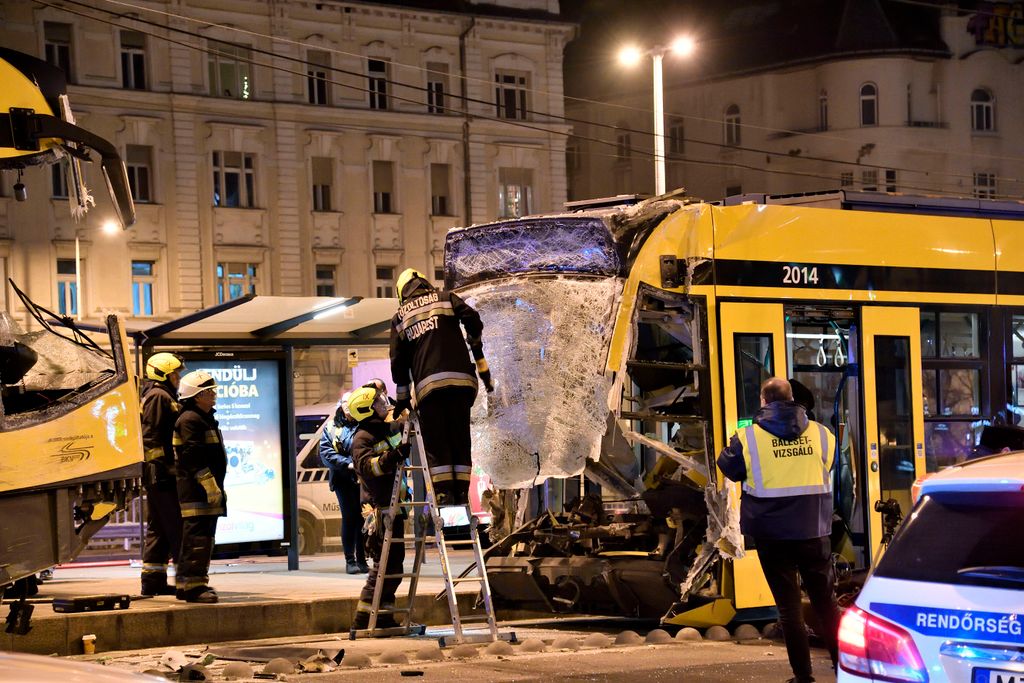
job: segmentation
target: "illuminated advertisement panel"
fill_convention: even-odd
[[[215,413],[223,438],[228,461],[225,482],[228,516],[219,520],[216,535],[217,546],[277,541],[285,539],[284,494],[285,479],[282,456],[281,395],[280,360],[234,358],[212,359],[208,357],[186,357],[187,370],[203,370],[211,374],[217,381],[217,399]]]

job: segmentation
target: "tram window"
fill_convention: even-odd
[[[1012,364],[1011,369],[1012,393],[1014,406],[1020,408],[1024,408],[1024,365],[1018,364]]]
[[[913,422],[910,388],[910,341],[908,337],[880,336],[875,337],[876,384],[876,400],[878,420],[878,433],[881,497],[896,499],[904,511],[909,511],[911,505],[910,488],[915,478]]]
[[[771,334],[736,334],[734,340],[735,347],[737,408],[737,416],[740,423],[746,423],[753,418],[760,406],[760,386],[762,382],[773,376],[773,343]]]
[[[938,399],[938,371],[934,369],[925,369],[922,371],[923,393],[923,410],[925,417],[933,417],[941,414],[941,410]]]
[[[971,453],[975,445],[977,434],[970,421],[930,421],[925,423],[926,457],[926,468],[929,473],[963,462]]]
[[[976,416],[980,414],[980,371],[976,369],[962,369],[944,369],[939,371],[939,384],[941,395],[941,411],[942,416],[961,415]]]
[[[939,316],[940,350],[942,358],[979,358],[979,322],[977,313],[949,312],[941,312]]]
[[[1013,315],[1012,322],[1011,332],[1013,355],[1014,358],[1024,358],[1024,315]]]
[[[921,352],[923,358],[932,358],[936,357],[937,342],[936,335],[937,330],[936,313],[932,312],[921,312]]]

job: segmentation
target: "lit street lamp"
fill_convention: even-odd
[[[673,41],[669,46],[656,46],[646,50],[633,46],[623,48],[619,54],[619,61],[626,66],[636,66],[644,55],[650,55],[653,63],[654,140],[655,182],[655,195],[663,195],[666,191],[665,140],[664,121],[664,98],[662,64],[665,53],[670,52],[679,56],[688,56],[693,53],[696,45],[692,37],[682,36]]]

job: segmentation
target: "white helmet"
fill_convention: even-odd
[[[216,387],[216,382],[213,376],[207,372],[202,370],[195,370],[182,377],[178,389],[178,396],[180,400],[191,398],[208,389],[212,389]]]

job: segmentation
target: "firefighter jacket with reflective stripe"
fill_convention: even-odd
[[[738,430],[718,458],[718,466],[729,479],[742,483],[741,530],[752,537],[778,540],[796,540],[818,538],[830,534],[833,509],[831,469],[835,450],[835,438],[825,426],[807,419],[804,408],[792,402],[774,402],[760,409],[751,426]]]
[[[197,408],[192,401],[186,401],[175,425],[174,432],[175,463],[177,472],[177,487],[182,517],[208,515],[225,516],[227,502],[224,490],[224,482],[227,466],[227,458],[222,435],[212,412],[204,413]]]
[[[421,279],[422,284],[411,291],[392,319],[390,350],[392,377],[396,385],[396,400],[411,399],[410,385],[414,386],[416,401],[421,402],[434,390],[446,387],[468,387],[475,393],[477,389],[476,367],[471,359],[460,325],[464,327],[475,357],[483,359],[481,337],[483,326],[479,314],[454,293],[437,290]]]
[[[173,439],[174,427],[181,408],[176,399],[176,389],[168,382],[159,382],[149,381],[143,388],[141,407],[141,420],[144,455],[143,482],[148,486],[156,486],[162,488],[173,488],[175,481]]]
[[[387,422],[375,415],[360,422],[352,441],[352,456],[360,482],[371,504],[375,507],[386,507],[390,505],[396,470],[402,459],[401,455],[407,453],[408,446],[401,444],[404,421]],[[397,450],[403,450],[401,454],[393,453]]]

